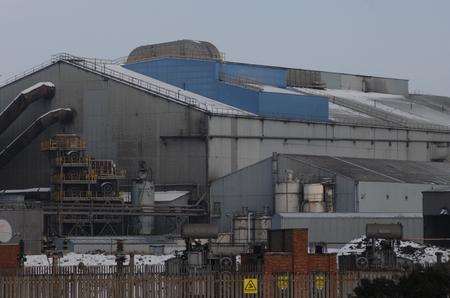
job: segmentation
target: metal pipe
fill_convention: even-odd
[[[50,82],[43,82],[36,84],[31,87],[24,90],[1,112],[0,117],[0,134],[4,132],[19,116],[30,104],[42,98],[45,99],[52,99],[55,94],[55,86]]]
[[[249,245],[251,242],[251,217],[252,213],[250,212],[248,212],[247,215],[247,219],[248,229],[247,238]]]
[[[38,118],[27,128],[19,135],[4,149],[0,153],[0,168],[4,166],[16,155],[28,145],[30,144],[33,139],[37,137],[40,133],[50,126],[57,122],[65,123],[66,122],[71,121],[74,115],[74,110],[67,108],[62,108],[53,110],[43,115]]]

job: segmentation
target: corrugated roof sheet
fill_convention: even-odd
[[[188,194],[189,194],[189,191],[156,191],[155,194],[155,201],[158,202],[166,202],[175,200]]]
[[[344,157],[305,155],[297,155],[281,154],[293,160],[322,168],[340,174],[358,181],[386,182],[399,183],[427,184],[446,185],[450,185],[450,163],[444,162],[429,162],[379,159],[350,158]]]
[[[277,215],[283,218],[406,218],[422,218],[424,214],[415,212],[405,213],[400,213],[396,212],[390,213],[382,212],[368,212],[346,213],[337,212],[335,213],[319,213],[297,212],[291,213],[277,213]]]

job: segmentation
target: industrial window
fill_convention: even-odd
[[[216,216],[221,216],[221,202],[214,202],[213,205],[213,215]]]

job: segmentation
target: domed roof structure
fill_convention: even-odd
[[[132,50],[127,59],[127,63],[130,63],[145,60],[161,57],[170,57],[193,58],[213,60],[221,60],[221,55],[218,49],[210,42],[189,40],[183,40],[174,41],[163,43],[141,46]]]

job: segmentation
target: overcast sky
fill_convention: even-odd
[[[77,55],[105,58],[114,58],[127,55],[137,45],[162,42],[184,38],[211,41],[225,54],[227,60],[274,65],[405,78],[410,79],[410,90],[450,96],[450,0],[294,0],[290,1],[240,0],[217,1],[211,0],[147,1],[85,0],[68,1],[46,0],[0,0],[0,82],[9,75],[20,72],[46,60],[53,54],[64,51]]]

